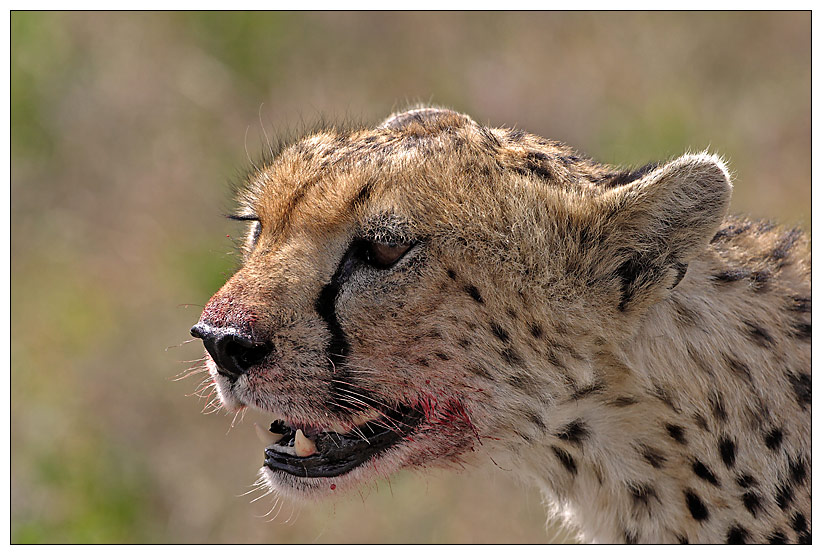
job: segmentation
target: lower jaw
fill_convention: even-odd
[[[316,452],[310,456],[300,457],[273,445],[265,450],[264,467],[270,470],[274,475],[285,474],[299,478],[335,478],[345,476],[360,467],[373,465],[378,459],[392,458],[392,452],[396,452],[399,446],[408,442],[423,420],[423,414],[415,408],[407,407],[383,415],[382,423],[378,421],[361,426],[357,433],[341,434],[324,433],[316,438]],[[287,434],[282,441],[287,441]]]
[[[353,468],[346,473],[331,477],[304,477],[273,469],[265,464],[260,470],[260,476],[264,478],[271,490],[279,494],[297,501],[319,500],[333,494],[356,490],[380,478],[398,472],[404,465],[404,457],[398,453],[396,457],[392,452],[387,456],[377,456]]]
[[[292,457],[283,457],[276,453],[267,450],[263,468],[268,470],[274,475],[285,475],[302,479],[341,478],[347,476],[360,467],[374,464],[377,460],[382,458],[383,451],[363,459],[357,458],[352,458],[330,461],[317,455],[313,455],[302,460],[296,460]]]

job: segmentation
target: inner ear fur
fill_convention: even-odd
[[[618,309],[622,311],[649,306],[665,297],[685,276],[690,261],[703,251],[720,226],[727,212],[731,191],[731,180],[725,164],[719,157],[705,153],[684,155],[631,182],[603,193],[600,198],[604,227],[608,229],[607,245],[610,271],[620,290]]]

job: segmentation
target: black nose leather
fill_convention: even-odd
[[[271,344],[252,341],[250,337],[239,332],[235,329],[215,327],[200,322],[190,329],[191,335],[202,340],[205,347],[217,366],[219,373],[233,380],[244,374],[253,366],[259,363],[271,352],[272,348]]]

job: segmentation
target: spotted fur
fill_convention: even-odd
[[[704,152],[630,170],[598,164],[562,144],[515,129],[485,127],[451,110],[422,108],[394,115],[374,129],[324,131],[299,140],[249,178],[237,217],[252,220],[243,266],[207,304],[201,321],[213,326],[232,326],[274,346],[268,358],[232,382],[212,369],[224,407],[234,411],[249,405],[323,428],[352,417],[364,400],[392,406],[411,403],[424,409],[426,419],[419,433],[368,464],[337,478],[303,479],[266,472],[273,489],[301,498],[335,494],[401,468],[493,460],[543,490],[547,505],[579,529],[583,540],[605,542],[809,543],[810,539],[811,292],[809,243],[802,232],[726,215],[732,185],[724,161]],[[363,240],[414,244],[405,256],[389,269],[372,269],[352,258],[352,244]]]

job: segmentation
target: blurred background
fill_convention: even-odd
[[[250,414],[236,426],[225,413],[199,414],[206,402],[192,395],[200,378],[172,381],[203,354],[187,333],[207,299],[237,267],[234,244],[243,227],[222,217],[232,206],[230,186],[263,148],[264,136],[288,134],[321,118],[375,122],[414,101],[432,102],[465,111],[484,124],[516,126],[567,143],[604,162],[637,165],[706,147],[727,157],[737,180],[731,209],[811,229],[811,16],[806,13],[85,13],[12,12],[11,21],[11,542],[345,542],[571,542],[568,532],[546,521],[539,496],[493,465],[457,472],[402,473],[363,492],[300,509],[287,503],[272,522],[272,497],[245,496],[263,459]]]

